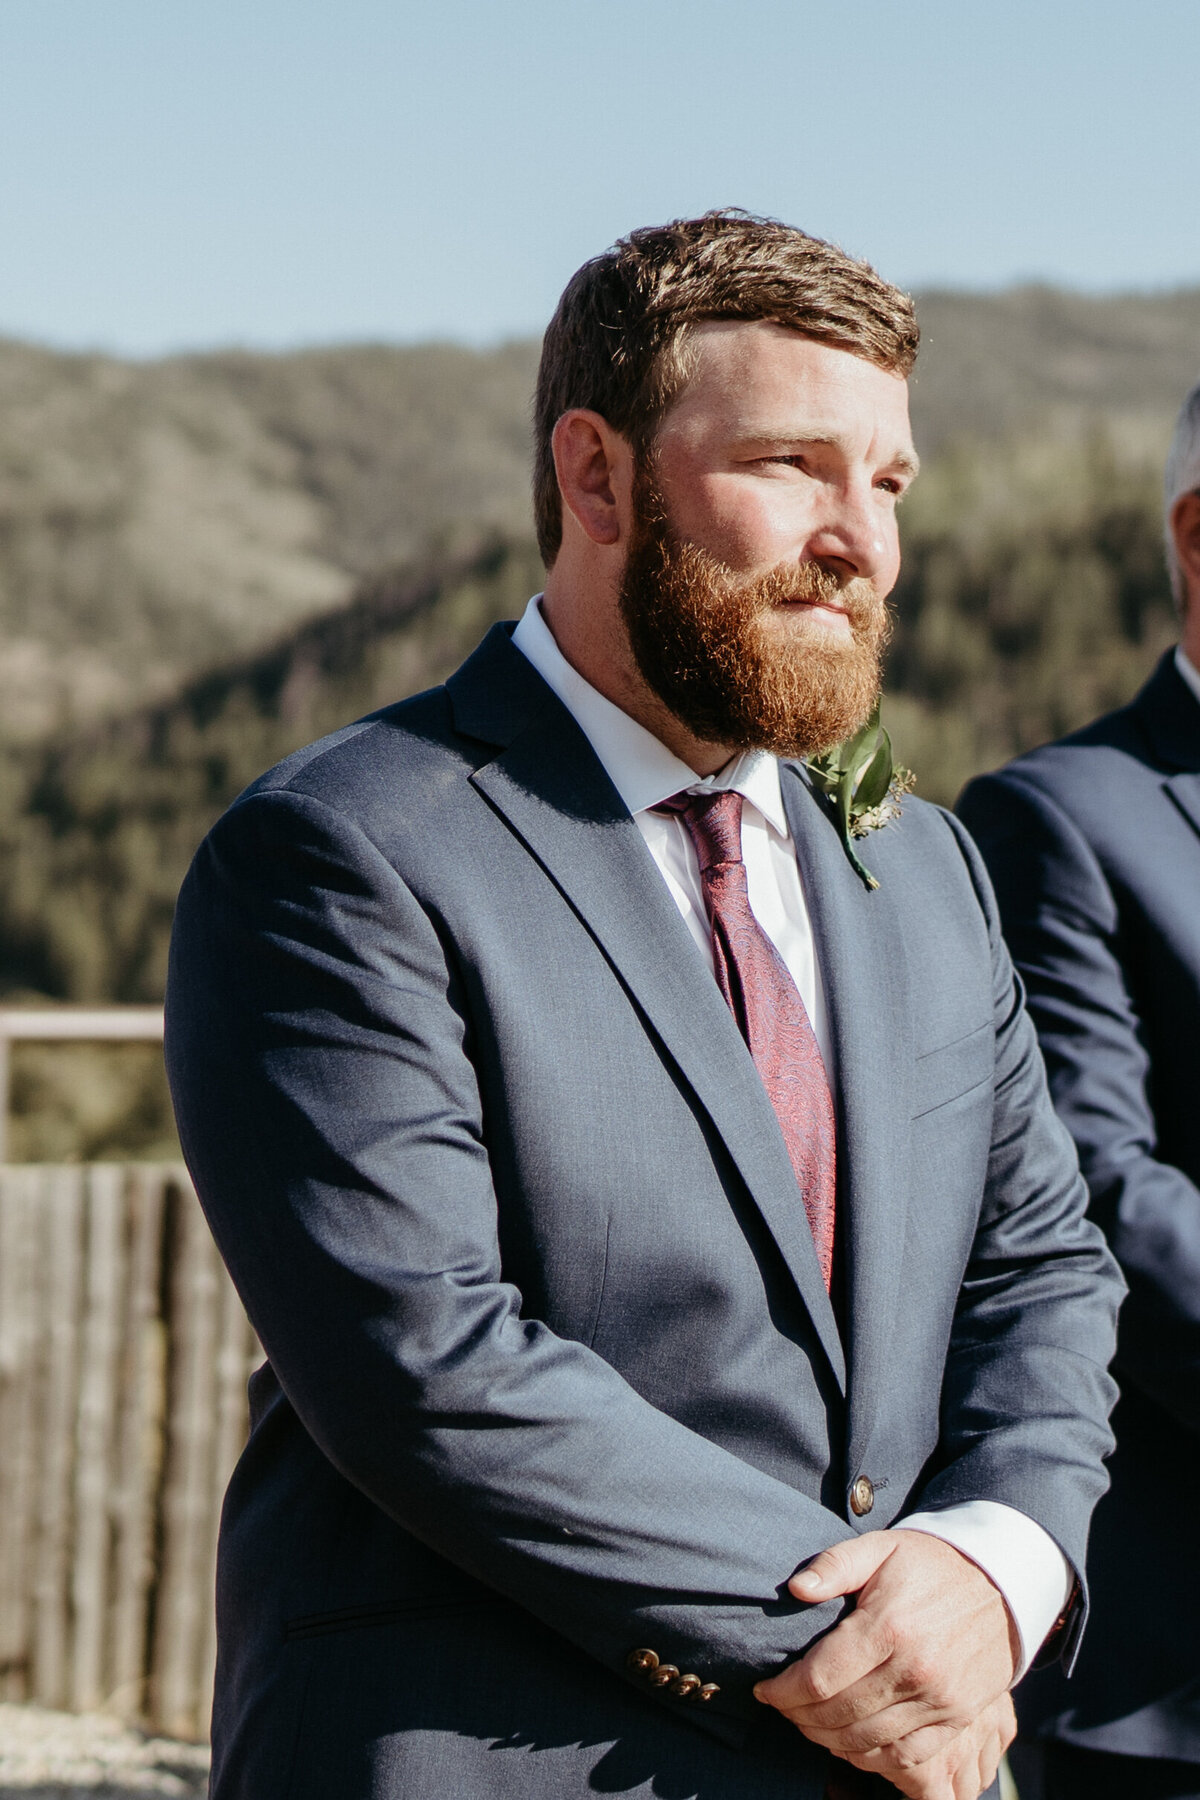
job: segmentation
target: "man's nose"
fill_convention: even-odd
[[[810,557],[844,580],[858,578],[876,581],[895,575],[893,565],[897,559],[895,520],[882,509],[873,489],[863,491],[848,485],[829,494],[808,546]]]

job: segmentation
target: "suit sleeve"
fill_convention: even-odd
[[[1010,770],[972,782],[959,804],[962,816],[976,837],[994,878],[1009,943],[1028,990],[1057,1110],[1075,1139],[1091,1197],[1091,1209],[1125,1272],[1130,1294],[1122,1316],[1118,1371],[1190,1430],[1200,1429],[1200,1191],[1181,1169],[1161,1159],[1151,1096],[1152,1071],[1124,960],[1123,935],[1117,902],[1092,847],[1055,800],[1017,770]]]
[[[584,1344],[559,1337],[522,1311],[522,1297],[503,1277],[486,1130],[471,1054],[473,1026],[447,936],[354,823],[310,796],[274,791],[240,801],[203,845],[180,897],[168,989],[168,1064],[185,1154],[219,1246],[287,1397],[322,1453],[387,1514],[461,1568],[514,1599],[617,1673],[642,1644],[722,1690],[688,1713],[721,1735],[758,1712],[749,1684],[790,1659],[838,1618],[841,1606],[803,1607],[784,1588],[798,1562],[854,1533],[846,1521],[656,1410]]]
[[[1085,1615],[1083,1576],[1090,1516],[1107,1483],[1101,1462],[1113,1446],[1106,1422],[1117,1394],[1108,1372],[1123,1285],[1100,1233],[1086,1216],[1087,1195],[1070,1139],[1053,1109],[1032,1023],[1001,932],[994,896],[975,847],[957,822],[950,819],[985,915],[992,954],[996,1040],[992,1139],[979,1221],[956,1308],[943,1388],[941,1445],[916,1507],[944,1507],[982,1496],[1011,1506],[1039,1524],[1062,1550],[1079,1580],[1079,1600],[1054,1648],[1071,1664]]]

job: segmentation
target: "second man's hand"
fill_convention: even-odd
[[[1020,1642],[1002,1595],[981,1569],[949,1544],[924,1532],[898,1530],[868,1533],[825,1550],[788,1583],[798,1599],[816,1602],[856,1593],[856,1609],[800,1660],[755,1687],[757,1698],[774,1706],[806,1736],[849,1762],[890,1779],[906,1793],[935,1800],[967,1793],[972,1777],[957,1762],[974,1758],[973,1740],[986,1716],[996,1722],[985,1734],[990,1744],[1011,1712],[1004,1697],[1018,1666]]]

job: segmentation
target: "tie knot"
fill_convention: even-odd
[[[718,864],[740,864],[742,860],[741,844],[742,796],[732,789],[717,792],[700,794],[681,793],[663,802],[656,810],[673,813],[679,816],[687,827],[697,854],[701,875]]]

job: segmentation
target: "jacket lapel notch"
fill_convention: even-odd
[[[467,736],[495,746],[505,746],[538,718],[553,714],[560,703],[532,666],[512,642],[513,622],[502,622],[493,626],[469,657],[445,683],[457,730]]]

